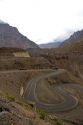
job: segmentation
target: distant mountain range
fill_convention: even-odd
[[[40,44],[39,47],[42,48],[55,48],[59,47],[59,44],[60,46],[61,42],[56,41],[58,42],[54,41],[49,43],[44,44]]]
[[[62,51],[64,52],[65,50],[65,52],[72,51],[78,51],[78,50],[82,52],[83,52],[83,30],[75,32],[66,40],[62,42],[62,41],[55,40],[52,42],[45,44],[41,44],[38,46],[37,44],[30,40],[25,36],[20,33],[16,27],[13,27],[8,24],[3,22],[4,21],[0,21],[0,48],[4,47],[11,48],[19,48],[23,49],[36,48],[58,48]]]
[[[4,21],[0,21],[0,49],[1,47],[5,47],[20,48],[24,49],[31,48],[39,48],[37,44],[30,40],[26,37],[20,33],[16,27],[13,27],[8,24],[3,22]]]

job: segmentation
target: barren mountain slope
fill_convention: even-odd
[[[1,47],[5,47],[20,48],[24,49],[31,48],[38,48],[38,45],[33,42],[26,37],[21,34],[16,27],[13,27],[8,24],[4,23],[0,23],[0,49]]]
[[[70,53],[75,52],[79,53],[83,53],[83,30],[76,32],[72,35],[71,35],[69,39],[66,40],[61,44],[60,49],[61,52]]]

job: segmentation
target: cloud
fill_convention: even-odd
[[[7,22],[14,26],[19,27],[17,28],[21,31],[20,32],[26,35],[31,39],[35,41],[42,42],[47,42],[52,39],[59,37],[61,34],[61,36],[64,34],[68,34],[68,30],[73,31],[83,28],[83,0],[1,0],[0,5],[0,18],[6,22]],[[39,40],[40,39],[42,40]]]

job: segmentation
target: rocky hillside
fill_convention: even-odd
[[[26,37],[21,34],[18,30],[17,28],[13,27],[6,23],[0,22],[0,49],[1,47],[5,47],[20,48],[24,49],[31,48],[38,48],[38,45],[37,45]]]
[[[60,49],[64,52],[76,52],[83,53],[83,30],[76,32],[72,35],[71,35],[69,39],[65,40],[60,46]]]

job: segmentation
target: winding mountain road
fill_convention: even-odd
[[[59,74],[64,72],[64,70],[56,70],[54,73],[54,71],[45,75],[45,74],[40,76],[40,77],[33,78],[28,84],[28,85],[25,91],[23,96],[25,97],[23,98],[29,102],[32,102],[35,106],[36,107],[45,111],[49,113],[53,113],[58,112],[66,111],[70,110],[74,108],[78,105],[78,99],[65,90],[64,87],[66,85],[57,86],[55,89],[56,92],[62,96],[63,96],[64,100],[60,103],[56,104],[48,104],[41,102],[38,100],[36,90],[37,86],[40,82],[40,80],[53,76],[55,76]],[[82,90],[83,92],[83,88],[79,87],[79,89],[82,89],[81,92]],[[76,87],[75,84],[74,87]],[[78,89],[78,86],[77,87]]]

